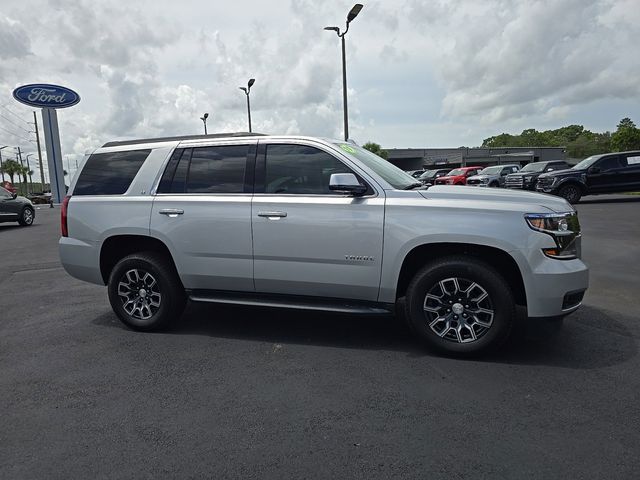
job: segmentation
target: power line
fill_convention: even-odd
[[[5,105],[0,105],[0,107],[4,108],[6,111],[10,113],[15,117],[21,121],[29,125],[31,123],[29,122],[28,122],[23,119],[11,110]]]
[[[0,117],[1,117],[16,127],[21,129],[28,133],[33,133],[33,132],[22,127],[16,123],[12,121],[8,118],[0,113]]]
[[[0,125],[0,129],[8,133],[13,136],[22,140],[22,141],[33,142],[35,141],[22,137],[19,135],[13,132],[12,132],[1,126]]]

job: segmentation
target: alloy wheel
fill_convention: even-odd
[[[23,212],[23,222],[27,225],[31,225],[33,221],[34,216],[33,211],[29,208],[25,208]]]
[[[119,281],[117,291],[122,302],[122,306],[126,313],[131,317],[143,320],[148,320],[159,310],[162,299],[158,283],[152,274],[142,269],[131,269],[126,271]]]
[[[423,305],[424,312],[430,329],[441,338],[456,343],[469,343],[478,340],[491,328],[495,314],[493,304],[487,290],[476,282],[467,279],[456,277],[451,277],[440,281],[433,286],[426,295]]]

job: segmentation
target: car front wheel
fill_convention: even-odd
[[[450,256],[427,265],[415,275],[407,289],[406,316],[413,331],[429,346],[441,352],[463,355],[471,355],[485,352],[500,346],[509,337],[515,317],[515,301],[509,285],[502,276],[490,265],[476,258],[463,256]]]
[[[576,185],[572,184],[568,184],[561,187],[558,192],[558,195],[566,199],[569,203],[573,204],[578,203],[582,195],[581,189]]]
[[[130,255],[120,260],[113,269],[109,277],[108,286],[109,300],[114,311],[123,323],[135,330],[150,331],[163,329],[180,317],[184,309],[186,298],[184,289],[172,264],[162,255],[151,252],[143,252]]]
[[[22,211],[19,218],[18,223],[23,226],[29,226],[33,224],[35,217],[35,213],[32,207],[26,205]]]

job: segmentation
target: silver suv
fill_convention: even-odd
[[[511,332],[517,305],[526,307],[529,317],[559,317],[577,310],[588,284],[588,269],[580,259],[580,227],[575,210],[563,199],[535,193],[488,189],[461,189],[444,185],[425,189],[421,183],[381,158],[351,143],[304,137],[208,135],[204,136],[108,143],[90,154],[72,183],[62,209],[61,261],[68,273],[82,280],[108,286],[109,301],[118,317],[131,328],[148,331],[164,327],[180,318],[186,301],[253,305],[364,314],[387,314],[399,311],[419,338],[438,350],[469,355],[500,345]]]

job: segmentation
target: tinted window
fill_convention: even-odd
[[[344,164],[331,155],[313,147],[298,145],[267,145],[266,154],[266,169],[265,192],[270,193],[293,194],[334,194],[329,188],[330,175],[334,173],[352,173]]]
[[[599,162],[593,166],[598,167],[603,171],[619,168],[622,167],[618,156],[608,157],[603,159]]]
[[[125,193],[151,150],[137,150],[131,151],[94,154],[90,156],[81,172],[73,192],[74,195],[113,195]]]
[[[232,146],[218,146],[194,148],[192,154],[187,180],[186,193],[244,193],[244,177],[249,145],[234,145]]]
[[[160,182],[158,188],[158,193],[167,193],[171,192],[172,183],[177,169],[178,163],[183,155],[185,150],[183,149],[176,149],[173,154],[167,165]]]

